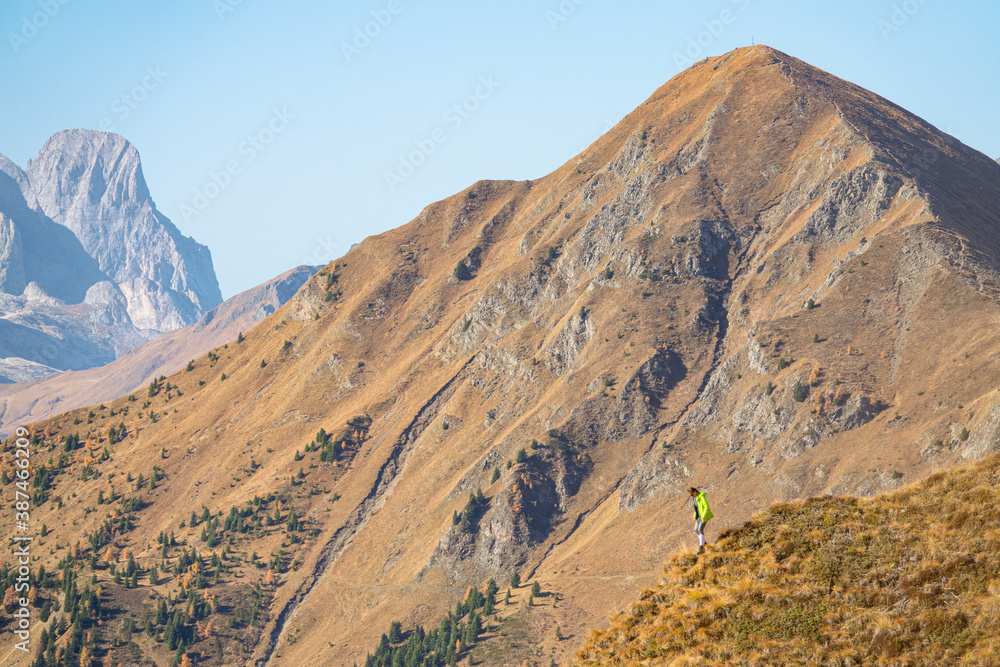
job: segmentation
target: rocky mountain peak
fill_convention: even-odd
[[[150,450],[167,453],[156,462],[170,481],[140,509],[131,530],[115,538],[143,561],[164,558],[154,538],[204,504],[211,516],[235,512],[256,528],[217,527],[241,558],[220,574],[220,598],[235,599],[264,573],[250,554],[277,554],[260,595],[267,619],[245,633],[230,662],[277,665],[362,662],[394,620],[431,627],[489,578],[539,583],[546,596],[526,605],[527,587],[512,586],[520,604],[498,607],[501,627],[537,627],[538,636],[504,636],[491,664],[514,664],[573,647],[553,630],[603,622],[609,610],[657,579],[662,561],[692,540],[688,486],[707,489],[716,512],[710,542],[720,524],[737,525],[772,503],[811,495],[874,494],[999,447],[1000,271],[996,271],[1000,166],[885,99],[767,47],[750,47],[703,61],[673,79],[587,149],[551,173],[531,181],[481,181],[435,204],[398,229],[370,237],[306,282],[285,305],[252,331],[149,389],[150,404],[137,415],[127,398],[105,405],[104,414],[129,410],[126,439],[108,446],[113,462],[94,463],[98,472],[129,461],[146,474]],[[43,448],[98,429],[87,408],[33,427]],[[33,521],[79,520],[58,537],[71,544],[99,530],[101,515],[47,504]],[[72,487],[90,507],[107,484],[62,473],[51,493],[64,497]],[[286,519],[294,511],[309,539],[288,540],[296,521],[272,526],[261,513]],[[280,508],[257,503],[254,519],[240,511],[254,495],[287,499]],[[154,611],[146,595],[123,604],[136,619]],[[118,584],[101,571],[98,580],[118,598]],[[226,661],[207,641],[195,649]],[[159,582],[156,595],[168,598],[173,582]],[[150,645],[150,656],[169,661],[167,651]]]
[[[99,268],[122,289],[129,304],[129,315],[138,328],[166,331],[190,324],[204,312],[222,302],[221,295],[207,248],[182,235],[169,219],[156,209],[143,176],[138,151],[123,138],[116,134],[86,130],[67,130],[53,135],[25,170],[39,206],[46,216],[73,231],[87,252],[97,260]]]
[[[144,204],[153,205],[142,171],[138,150],[120,135],[112,133],[75,129],[58,132],[49,138],[35,159],[29,160],[26,171],[36,191],[42,195],[38,202],[50,217],[75,209],[90,218],[100,218],[112,210],[119,214],[137,214]]]
[[[37,203],[32,195],[27,175],[21,168],[4,155],[0,154],[0,202],[5,202],[9,204],[21,204],[28,208],[35,208]]]
[[[53,135],[25,169],[0,155],[0,310],[9,324],[0,330],[0,345],[8,353],[0,368],[16,369],[8,377],[32,377],[25,369],[36,363],[39,376],[55,369],[79,369],[107,363],[120,354],[158,334],[191,324],[222,301],[209,250],[184,235],[155,207],[143,175],[138,150],[119,135],[86,130],[67,130]]]

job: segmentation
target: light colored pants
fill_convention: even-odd
[[[704,532],[704,525],[700,518],[695,521],[695,531],[698,536],[699,540],[699,545],[704,546],[706,542]]]

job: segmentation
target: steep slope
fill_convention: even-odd
[[[922,482],[872,499],[826,496],[774,506],[728,534],[702,558],[687,553],[673,558],[659,584],[642,592],[639,602],[613,620],[610,629],[594,633],[580,653],[578,665],[666,665],[689,664],[734,665],[866,665],[911,664],[984,665],[1000,663],[1000,502],[1000,459],[995,454],[970,468],[935,474]]]
[[[165,334],[126,353],[107,365],[79,371],[69,371],[27,383],[0,385],[0,434],[9,435],[18,425],[43,419],[57,413],[102,401],[109,401],[143,387],[161,375],[173,373],[185,366],[188,360],[201,356],[208,350],[232,340],[241,332],[247,331],[285,303],[306,280],[316,273],[319,268],[302,266],[291,270],[263,284],[234,296],[209,311],[193,324]]]
[[[4,249],[0,255],[0,289],[4,294],[21,295],[29,283],[34,282],[46,293],[68,303],[78,303],[85,298],[87,290],[96,283],[107,280],[97,263],[85,250],[77,237],[69,230],[55,223],[38,210],[38,203],[26,173],[7,158],[0,154],[0,245]]]
[[[25,171],[0,155],[0,382],[30,381],[59,370],[98,367],[160,333],[190,324],[222,301],[208,249],[183,236],[155,207],[145,184],[137,150],[118,135],[92,131],[72,130],[54,134]]]
[[[708,539],[775,501],[828,493],[870,495],[995,450],[1000,423],[996,273],[1000,166],[881,98],[765,46],[706,60],[674,78],[590,148],[543,179],[525,182],[483,181],[427,209],[402,228],[366,240],[305,284],[296,296],[241,341],[224,346],[142,394],[32,425],[36,462],[54,456],[48,500],[34,510],[33,521],[56,527],[39,545],[88,578],[90,554],[134,555],[143,578],[138,591],[118,587],[101,561],[94,561],[106,611],[96,651],[115,638],[133,653],[167,665],[175,650],[125,631],[125,609],[142,625],[161,599],[207,595],[219,603],[202,615],[151,626],[154,636],[181,626],[206,664],[313,665],[361,663],[391,624],[436,623],[472,586],[518,574],[554,595],[520,624],[527,630],[488,660],[569,658],[583,635],[651,583],[691,529],[685,487],[707,486],[717,515]],[[183,571],[192,567],[219,581],[199,589]],[[95,501],[111,483],[118,494],[110,512]],[[134,489],[137,474],[148,476],[156,465],[154,489]],[[145,584],[152,568],[180,577]],[[163,547],[158,535],[173,532],[179,544]],[[209,557],[226,545],[225,561]]]
[[[125,294],[131,319],[138,328],[160,331],[172,330],[191,323],[222,300],[208,249],[181,234],[173,224],[156,209],[143,176],[138,151],[117,134],[83,130],[67,130],[53,135],[25,170],[40,208],[49,218],[71,230],[103,271]]]

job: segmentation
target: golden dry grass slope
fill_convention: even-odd
[[[286,305],[247,334],[144,392],[32,425],[34,474],[52,478],[31,519],[52,531],[35,545],[38,566],[71,568],[80,590],[95,576],[104,616],[90,635],[99,660],[166,665],[177,659],[175,631],[198,664],[334,665],[362,663],[392,622],[434,624],[473,586],[514,573],[560,600],[502,616],[511,629],[483,659],[494,665],[571,658],[585,634],[657,580],[663,562],[693,538],[686,486],[707,487],[716,515],[708,539],[777,501],[823,494],[873,494],[996,450],[1000,430],[999,165],[888,101],[762,45],[705,60],[675,77],[588,149],[546,177],[528,182],[483,181],[424,210],[413,222],[365,241],[306,283]],[[142,627],[163,600],[179,620],[131,633],[127,613]],[[132,556],[138,587],[124,589],[114,579]],[[136,490],[139,473],[146,485],[156,465],[154,489]],[[478,488],[486,503],[465,508]]]
[[[970,468],[934,474],[920,482],[871,499],[827,496],[775,505],[726,535],[703,556],[686,554],[673,557],[660,584],[641,593],[639,602],[613,620],[609,629],[594,633],[580,654],[578,665],[966,665],[984,666],[1000,664],[1000,457],[993,455]]]

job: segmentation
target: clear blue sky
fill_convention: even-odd
[[[785,0],[619,0],[509,0],[502,2],[367,0],[352,2],[237,0],[101,0],[4,0],[0,5],[0,152],[23,166],[54,132],[69,128],[113,129],[137,146],[154,201],[183,232],[210,247],[226,298],[298,264],[329,262],[364,237],[408,222],[426,205],[481,179],[536,179],[571,158],[683,68],[687,48],[698,59],[752,43],[768,44],[881,94],[994,158],[1000,156],[996,119],[1000,103],[1000,3],[983,0],[854,0],[822,3]],[[411,175],[399,161],[424,146]],[[385,172],[406,175],[389,186]]]

